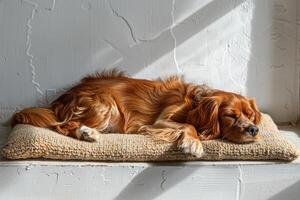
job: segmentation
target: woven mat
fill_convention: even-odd
[[[269,115],[264,114],[261,124],[259,126],[261,137],[260,141],[248,144],[235,144],[222,140],[203,141],[203,145],[205,153],[203,157],[199,158],[184,153],[174,145],[167,143],[153,141],[151,138],[142,135],[128,134],[102,134],[99,142],[95,143],[91,143],[77,140],[72,138],[61,135],[53,131],[28,125],[17,125],[12,131],[7,142],[2,151],[3,156],[8,159],[24,159],[41,158],[61,160],[83,160],[106,161],[179,161],[202,160],[278,160],[291,161],[297,158],[298,152],[296,147],[281,136],[276,126]]]

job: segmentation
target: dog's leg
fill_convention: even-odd
[[[182,135],[182,136],[178,142],[179,147],[181,147],[185,153],[192,153],[190,154],[197,156],[195,157],[200,157],[203,155],[204,151],[203,152],[203,147],[200,140],[197,136],[197,133],[196,136],[193,132],[189,132],[185,131]]]
[[[177,142],[178,146],[183,149],[184,153],[190,153],[195,156],[200,158],[203,154],[203,148],[200,140],[197,135],[197,131],[195,129],[192,125],[179,123],[167,120],[158,120],[154,125],[150,126],[143,126],[140,128],[138,132],[141,133],[151,135],[154,139],[159,140],[161,140],[169,142]]]
[[[84,125],[80,126],[82,127],[77,128],[75,134],[76,132],[76,137],[81,140],[92,142],[95,142],[99,140],[100,133],[97,130],[93,128],[88,127]]]
[[[181,123],[176,122],[168,120],[160,120],[156,122],[156,126],[164,127],[165,126],[173,128],[179,130],[181,130],[181,134],[177,142],[178,146],[183,149],[184,153],[190,153],[195,156],[197,157],[201,157],[204,153],[202,144],[197,134],[195,127],[189,124]]]

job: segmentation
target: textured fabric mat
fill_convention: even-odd
[[[261,124],[259,125],[261,136],[261,140],[257,142],[248,144],[235,144],[222,140],[202,141],[205,153],[203,157],[199,158],[183,153],[174,145],[154,141],[150,138],[142,135],[128,134],[102,134],[100,141],[96,143],[92,143],[81,141],[61,135],[53,131],[47,129],[35,127],[28,125],[17,125],[12,131],[7,142],[2,151],[3,156],[8,159],[18,159],[41,158],[64,160],[84,160],[107,161],[177,161],[200,160],[281,160],[290,161],[295,159],[298,155],[298,151],[295,146],[282,137],[276,126],[269,115],[264,114]]]

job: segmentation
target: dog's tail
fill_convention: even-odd
[[[72,116],[71,114],[70,118],[67,118],[63,121],[58,121],[55,112],[50,108],[26,108],[14,114],[11,119],[11,125],[12,127],[16,125],[17,124],[27,124],[39,127],[52,129],[64,135],[69,135],[73,137],[75,137],[76,136],[74,131],[78,128],[80,127],[80,122],[70,121],[70,120]]]
[[[57,121],[55,114],[50,108],[26,108],[14,114],[11,119],[11,125],[12,127],[16,125],[17,124],[28,124],[33,125],[38,127],[49,128],[56,126],[61,125],[61,123]]]

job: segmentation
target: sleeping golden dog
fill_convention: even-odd
[[[224,138],[237,143],[252,142],[258,140],[258,129],[256,125],[260,122],[261,115],[254,100],[232,93],[211,89],[205,86],[186,83],[175,75],[165,80],[146,80],[129,78],[117,70],[112,70],[85,77],[77,86],[72,88],[56,100],[48,108],[27,108],[14,114],[12,118],[12,125],[19,124],[29,124],[40,127],[50,128],[62,134],[70,136],[87,141],[97,141],[100,133],[137,133],[151,135],[154,139],[175,143],[187,153],[200,157],[203,152],[201,140],[209,140],[219,138]]]

